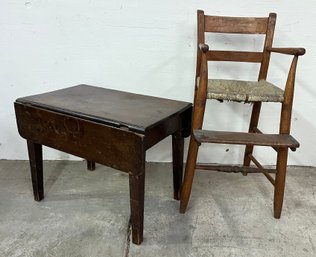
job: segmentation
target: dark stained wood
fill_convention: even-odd
[[[191,135],[192,123],[192,119],[193,111],[192,104],[189,109],[188,109],[184,112],[179,115],[181,118],[181,136],[185,138],[190,136]]]
[[[237,51],[224,51],[212,50],[208,52],[207,53],[207,59],[210,61],[225,61],[244,62],[248,62],[261,63],[263,55],[262,52],[257,52]]]
[[[155,125],[150,127],[146,129],[144,141],[144,146],[146,150],[148,149],[168,136],[173,134],[181,129],[181,134],[184,138],[190,136],[191,128],[192,106],[190,103],[187,108],[183,110],[179,113],[175,113],[174,115],[170,115],[169,118],[156,123]]]
[[[42,145],[33,142],[29,140],[27,140],[27,144],[29,157],[30,166],[32,182],[33,191],[34,199],[37,201],[41,201],[44,197],[43,176],[43,170],[42,149]]]
[[[183,172],[183,159],[184,139],[179,131],[176,133],[172,134],[172,147],[173,167],[173,181],[174,195],[174,199],[179,200],[180,200],[180,190],[182,182]]]
[[[91,171],[94,171],[95,169],[95,162],[94,162],[87,160],[87,169]]]
[[[73,87],[52,92],[18,99],[15,103],[15,107],[18,129],[21,136],[27,139],[28,145],[34,195],[34,199],[38,201],[44,198],[42,158],[42,144],[86,159],[88,169],[93,170],[97,162],[129,173],[132,238],[133,243],[140,244],[143,240],[144,198],[145,170],[145,154],[146,150],[169,135],[173,135],[174,181],[174,195],[178,197],[182,177],[183,149],[183,138],[190,135],[191,128],[192,104],[171,100],[140,95],[83,85]]]
[[[35,107],[15,103],[15,108],[16,112],[18,129],[21,136],[36,143],[48,146],[101,164],[126,172],[130,172],[139,161],[142,151],[141,146],[143,142],[143,135],[129,132],[124,130],[70,116],[68,115],[50,111]]]
[[[200,143],[207,143],[228,144],[251,145],[265,146],[284,147],[299,147],[299,143],[291,136],[287,134],[260,134],[256,133],[234,132],[218,131],[198,130],[194,130],[193,133],[196,140]]]
[[[30,104],[34,106],[71,115],[81,118],[117,127],[127,127],[129,130],[144,134],[145,131],[158,123],[169,119],[170,115],[174,115],[183,111],[191,107],[190,103],[154,97],[136,94],[86,85],[80,85],[46,93],[17,99],[16,101],[20,103]]]
[[[132,171],[129,176],[130,200],[131,215],[130,217],[132,225],[132,242],[138,245],[142,243],[143,239],[143,234],[144,212],[144,200],[145,178],[145,151],[143,151],[138,163],[135,167],[135,171]]]
[[[254,34],[265,34],[267,30],[268,19],[266,18],[233,17],[215,16],[209,16],[205,15],[205,32],[227,33],[231,33]]]
[[[138,245],[142,243],[143,239],[143,234],[144,212],[144,197],[145,177],[145,173],[141,173],[143,174],[135,175],[129,175],[130,200],[131,215],[132,231],[132,241],[133,243]]]

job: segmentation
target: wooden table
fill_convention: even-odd
[[[42,153],[42,145],[50,147],[87,159],[89,168],[93,170],[95,162],[129,173],[131,219],[132,229],[132,242],[139,245],[143,239],[144,191],[145,175],[145,154],[148,149],[166,137],[172,134],[174,198],[179,200],[179,192],[182,180],[183,156],[183,149],[184,137],[190,136],[192,105],[189,103],[135,94],[102,88],[85,85],[80,85],[47,93],[17,99],[15,103],[15,109],[18,129],[21,136],[27,140],[34,197],[37,202],[44,199]]]

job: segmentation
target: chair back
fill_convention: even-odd
[[[276,20],[276,13],[270,13],[268,17],[235,17],[213,16],[204,15],[204,11],[198,9],[197,13],[198,25],[198,37],[197,44],[205,43],[205,33],[210,32],[214,33],[255,34],[263,34],[265,37],[264,47],[261,52],[247,51],[235,51],[213,50],[211,43],[210,46],[211,50],[206,53],[207,61],[221,61],[244,62],[261,63],[260,67],[258,79],[266,79],[270,57],[270,52],[266,49],[272,46],[274,31]],[[197,61],[197,71],[196,76],[199,77],[201,62],[201,52],[198,48]]]

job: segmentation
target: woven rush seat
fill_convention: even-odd
[[[281,89],[270,83],[265,80],[254,81],[228,80],[218,79],[208,79],[207,98],[209,99],[226,100],[230,101],[247,102],[283,102],[284,98],[284,91]]]

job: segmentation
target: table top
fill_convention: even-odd
[[[49,110],[54,111],[104,124],[112,125],[117,127],[124,126],[128,127],[132,131],[143,133],[149,128],[172,116],[191,108],[192,104],[185,102],[149,96],[131,93],[109,89],[86,85],[80,85],[36,95],[20,98],[15,101],[19,103],[27,104]]]

